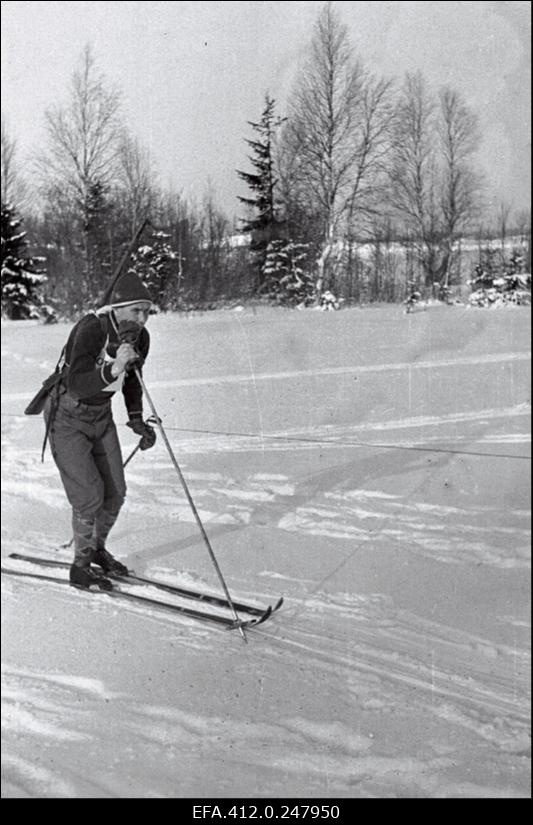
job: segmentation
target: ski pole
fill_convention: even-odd
[[[201,533],[218,576],[230,607],[237,622],[241,620],[240,619],[235,608],[225,581],[208,538],[204,527],[189,490],[184,477],[174,454],[152,400],[147,390],[139,370],[134,364],[133,369],[138,381],[147,400],[155,420],[172,462],[177,473],[192,511]],[[239,630],[244,641],[248,642],[242,626],[239,625]]]
[[[125,468],[140,448],[140,441],[128,457],[123,464],[123,468]]]

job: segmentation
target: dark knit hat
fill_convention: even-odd
[[[153,302],[147,289],[138,276],[132,271],[128,271],[119,278],[113,289],[109,302],[110,306],[125,306],[131,304],[142,302]]]

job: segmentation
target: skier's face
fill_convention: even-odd
[[[133,321],[144,327],[148,319],[151,306],[150,302],[141,302],[136,304],[120,307],[116,307],[114,311],[118,322],[125,321]]]

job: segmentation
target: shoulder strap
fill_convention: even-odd
[[[104,315],[97,315],[98,318],[100,322],[102,332],[107,335],[108,330],[107,323],[107,317]]]
[[[105,313],[93,312],[98,319],[100,323],[102,333],[106,336],[106,340],[105,344],[106,348],[109,340],[108,325],[108,320],[109,316]]]

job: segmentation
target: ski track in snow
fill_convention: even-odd
[[[335,492],[318,490],[312,494],[312,502],[298,506],[298,484],[288,477],[271,481],[263,477],[249,476],[244,479],[218,476],[205,488],[205,474],[189,472],[188,482],[202,521],[207,525],[251,525],[260,518],[287,532],[370,543],[375,542],[377,533],[410,551],[447,563],[483,563],[505,568],[530,566],[530,533],[528,512],[506,507],[500,509],[471,506],[459,507],[434,504],[408,496],[385,496],[374,491],[357,489]],[[172,478],[165,477],[154,483],[137,471],[128,476],[128,509],[155,519],[163,506],[166,518],[182,523],[195,524],[194,516],[184,495]],[[4,495],[23,496],[57,510],[64,510],[65,504],[53,467],[41,472],[39,464],[29,462],[24,479],[8,476],[3,484]],[[25,459],[19,455],[12,458],[23,464]],[[8,453],[4,459],[4,467],[11,457]]]
[[[527,751],[528,691],[529,653],[502,644],[496,645],[483,638],[416,617],[406,611],[395,609],[388,598],[378,594],[360,596],[348,593],[335,593],[291,598],[283,608],[283,622],[277,625],[275,615],[266,629],[258,628],[253,632],[269,638],[276,635],[279,648],[267,642],[262,652],[277,657],[282,649],[285,655],[305,651],[307,664],[340,680],[354,680],[352,670],[368,674],[382,682],[431,694],[428,709],[474,731],[508,752]],[[213,640],[213,628],[186,617],[162,613],[154,608],[126,603],[111,604],[105,595],[66,592],[56,585],[45,585],[62,593],[63,599],[78,600],[85,597],[90,610],[106,614],[127,611],[140,614],[178,630],[188,625],[181,644],[196,646],[198,634],[202,640],[201,650],[207,637]],[[81,690],[106,701],[115,697],[101,683],[91,680],[55,676],[46,678],[51,683]],[[339,639],[332,638],[328,622],[326,636],[322,628],[325,615],[339,630]],[[174,576],[172,582],[188,586],[190,580]],[[130,591],[147,595],[147,588],[131,586]],[[172,601],[173,597],[150,592],[149,595]],[[31,552],[34,546],[23,545],[16,550]],[[426,663],[428,650],[433,651],[431,664]],[[227,616],[227,611],[212,608],[213,612]],[[176,598],[176,603],[193,604]],[[239,593],[237,597],[246,599],[246,593]],[[44,587],[36,581],[32,587]]]
[[[396,758],[374,755],[374,738],[339,722],[321,722],[305,716],[278,716],[276,723],[239,719],[231,709],[222,716],[190,714],[174,707],[138,703],[131,694],[111,691],[98,681],[5,666],[2,675],[4,704],[3,723],[9,756],[7,780],[13,787],[53,788],[53,796],[74,796],[70,784],[38,768],[33,771],[16,756],[17,741],[30,738],[38,754],[66,743],[77,754],[79,742],[85,749],[98,748],[93,719],[102,716],[97,728],[108,736],[118,729],[149,759],[165,754],[164,764],[178,764],[190,754],[207,761],[226,758],[228,741],[248,764],[260,769],[305,777],[307,782],[323,775],[325,764],[332,779],[331,793],[348,795],[356,788],[359,795],[376,795],[381,787],[400,795],[452,796],[456,795],[513,796],[513,789],[454,782],[445,776],[454,763],[453,746],[448,755]],[[285,609],[282,622],[272,618],[268,628],[253,632],[263,668],[296,670],[309,686],[327,683],[330,691],[350,697],[354,717],[369,712],[386,720],[411,710],[440,720],[511,758],[530,754],[528,687],[529,656],[465,633],[420,619],[394,607],[381,595],[361,597],[346,594],[305,600],[305,611],[293,599]],[[173,628],[173,639],[182,648],[204,658],[214,654],[220,643],[219,634],[192,621],[188,626],[153,610],[122,605],[115,610],[137,613],[161,628]],[[93,611],[110,613],[105,597],[88,597]],[[80,595],[62,591],[61,599],[75,601]],[[100,792],[106,788],[91,774]],[[13,587],[9,598],[20,599]],[[325,611],[330,620],[323,625]]]
[[[298,506],[299,493],[298,484],[288,477],[273,484],[253,476],[243,479],[219,478],[207,488],[190,472],[189,478],[193,496],[203,521],[211,525],[220,524],[251,525],[258,520],[270,522],[278,529],[303,535],[322,536],[360,542],[373,543],[378,534],[404,547],[408,552],[417,553],[447,563],[483,563],[504,568],[530,566],[530,539],[529,512],[507,507],[495,508],[474,505],[462,507],[433,504],[409,495],[388,496],[373,490],[349,489],[338,492],[315,490],[312,495],[312,503]],[[131,490],[129,501],[131,508],[153,508],[153,512],[162,504],[167,507],[167,517],[186,523],[194,523],[194,517],[179,490],[166,491],[164,484],[155,492],[153,503],[148,500],[141,476],[137,476],[138,490]]]
[[[362,597],[339,593],[334,595],[287,600],[281,623],[271,620],[268,629],[254,631],[267,639],[261,654],[277,660],[282,655],[284,668],[298,665],[303,657],[315,680],[322,678],[342,692],[343,684],[359,709],[387,716],[412,705],[414,696],[419,710],[477,737],[502,752],[520,757],[529,755],[528,654],[394,610],[382,596]],[[400,496],[388,496],[372,489],[323,494],[326,507],[304,508],[278,521],[277,528],[315,533],[323,527],[325,535],[369,541],[373,537],[356,526],[377,519],[392,519],[402,530],[384,529],[381,534],[400,542],[411,552],[419,552],[446,562],[465,563],[482,560],[497,567],[526,565],[527,530],[523,529],[523,557],[516,543],[516,530],[509,529],[509,537],[515,536],[512,555],[503,545],[499,550],[490,544],[507,528],[487,525],[488,513],[426,504],[405,504]],[[185,720],[165,709],[155,712],[137,708],[127,715],[138,720],[130,732],[152,751],[171,748],[179,762],[188,746],[202,754],[216,752],[216,743],[228,738],[246,753],[247,762],[265,770],[267,766],[256,750],[271,745],[278,757],[268,756],[268,769],[288,775],[322,776],[325,761],[315,753],[326,746],[310,720],[285,720],[273,728],[248,723],[240,729],[234,718],[225,726],[213,719]],[[454,760],[439,757],[430,760],[374,758],[367,754],[373,744],[345,729],[322,733],[329,742],[357,743],[345,753],[328,754],[327,764],[336,793],[347,793],[352,788],[369,796],[392,784],[402,792],[430,796],[513,796],[513,789],[498,789],[465,783],[449,784],[443,776]],[[182,646],[204,656],[218,634],[185,618],[164,616],[140,606],[120,605],[115,612],[124,610],[145,616],[180,633]],[[54,730],[37,730],[19,714],[17,721],[35,734],[54,736]],[[196,489],[195,498],[220,496],[220,490]],[[108,614],[110,609],[104,596],[90,609]],[[350,632],[331,638],[330,621]],[[454,519],[443,527],[423,519]],[[263,505],[272,498],[264,493],[256,498]],[[164,571],[158,565],[147,572],[155,576]],[[446,533],[446,538],[431,539],[433,531]],[[277,479],[285,492],[290,485],[288,480]],[[226,478],[226,492],[235,486]],[[192,578],[178,579],[186,587]],[[236,592],[233,597],[246,598],[246,593]],[[168,570],[167,580],[177,581]]]
[[[64,781],[62,768],[55,772],[36,765],[34,759],[27,759],[17,756],[10,752],[2,756],[2,785],[4,798],[46,798],[50,796],[54,798],[74,798],[78,796],[75,783]]]
[[[300,378],[315,378],[325,376],[338,376],[392,372],[403,372],[415,370],[430,370],[451,368],[455,370],[465,367],[529,361],[532,357],[526,352],[509,352],[492,354],[458,357],[446,359],[423,361],[397,362],[384,364],[358,365],[343,367],[316,368],[309,370],[299,370],[257,373],[254,369],[252,361],[249,362],[250,372],[240,375],[228,375],[193,378],[151,381],[150,386],[158,390],[185,387],[214,386],[218,385],[239,384],[293,380]],[[48,362],[38,362],[33,358],[11,353],[10,357],[14,358],[24,364],[36,365],[49,370],[54,366]],[[3,393],[3,399],[13,401],[21,401],[32,397],[26,393]]]
[[[288,476],[261,473],[237,479],[218,473],[190,472],[186,476],[202,520],[207,524],[247,525],[253,523],[258,513],[274,522],[276,528],[290,532],[362,542],[374,542],[376,531],[413,552],[446,562],[481,562],[503,567],[529,566],[529,513],[516,510],[475,507],[451,507],[357,488],[340,492],[316,490],[312,502],[302,506],[291,506],[299,497],[298,484]],[[2,463],[7,470],[3,486],[4,494],[29,498],[55,509],[63,509],[65,505],[54,464],[41,464],[34,451],[24,451],[6,444]],[[194,517],[184,496],[171,476],[169,491],[168,463],[156,466],[163,474],[155,481],[134,468],[128,474],[128,505],[132,512],[138,510],[155,517],[164,506],[167,518],[193,524]],[[482,436],[481,441],[521,444],[520,435],[502,433],[501,436]],[[527,412],[521,407],[506,410],[506,418],[510,415],[522,416]],[[506,517],[512,520],[512,527],[501,523]],[[411,426],[421,426],[417,420]],[[301,445],[289,449],[303,449]]]

